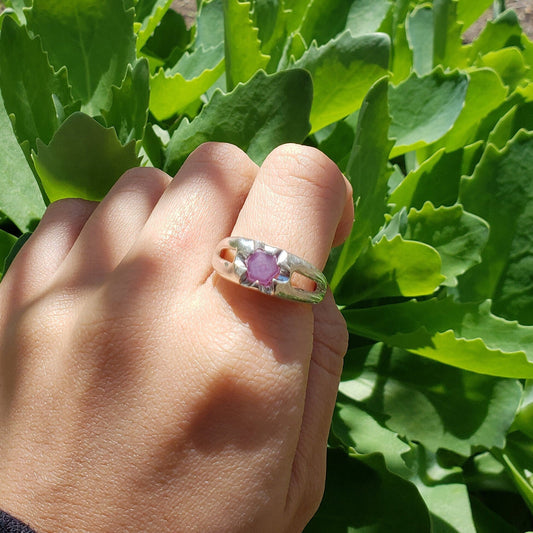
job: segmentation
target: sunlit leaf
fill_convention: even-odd
[[[75,197],[91,200],[101,200],[120,176],[127,170],[138,165],[139,161],[135,153],[135,141],[123,146],[120,142],[114,128],[105,128],[92,118],[83,113],[73,113],[57,131],[49,145],[37,141],[37,152],[34,156],[35,165],[44,188],[50,200],[54,201],[62,198]]]

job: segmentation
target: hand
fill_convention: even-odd
[[[323,269],[331,246],[340,244],[349,232],[353,218],[351,188],[334,163],[316,149],[288,144],[274,150],[259,169],[242,151],[230,145],[205,144],[191,155],[174,180],[157,169],[145,168],[128,171],[100,204],[74,199],[52,203],[32,237],[21,250],[0,285],[0,507],[42,532],[102,532],[106,531],[159,532],[292,532],[301,531],[320,503],[325,475],[326,442],[347,340],[346,327],[330,293],[316,306],[277,299],[235,285],[212,271],[211,256],[219,240],[230,235],[249,237],[286,249]]]

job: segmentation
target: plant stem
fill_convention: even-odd
[[[505,0],[494,0],[493,5],[493,7],[494,19],[506,10],[506,4]]]

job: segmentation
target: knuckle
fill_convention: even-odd
[[[130,191],[135,193],[148,191],[152,191],[159,194],[167,187],[171,180],[170,176],[164,172],[158,169],[149,167],[137,167],[128,170],[121,176],[113,188],[111,192],[117,192]]]
[[[274,149],[264,162],[268,167],[276,169],[276,173],[283,173],[288,178],[286,183],[290,186],[289,178],[296,187],[314,188],[314,192],[326,197],[340,198],[343,202],[346,194],[346,187],[343,176],[336,164],[318,149],[312,147],[293,144],[285,144]]]
[[[187,160],[187,165],[196,165],[215,164],[219,167],[232,169],[237,168],[244,164],[250,164],[251,161],[245,152],[236,146],[228,143],[216,142],[205,142],[193,151]]]
[[[68,219],[79,216],[83,216],[88,212],[92,211],[97,204],[97,202],[87,200],[79,198],[63,198],[55,201],[48,206],[41,220],[41,223],[47,223],[59,219]]]

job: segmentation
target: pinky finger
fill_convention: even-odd
[[[80,199],[64,199],[53,203],[48,207],[42,219],[34,232],[18,253],[1,282],[0,287],[0,302],[18,306],[25,305],[45,292],[48,287],[53,276],[69,252],[88,219],[96,207],[98,203]],[[0,315],[3,314],[0,308]]]

